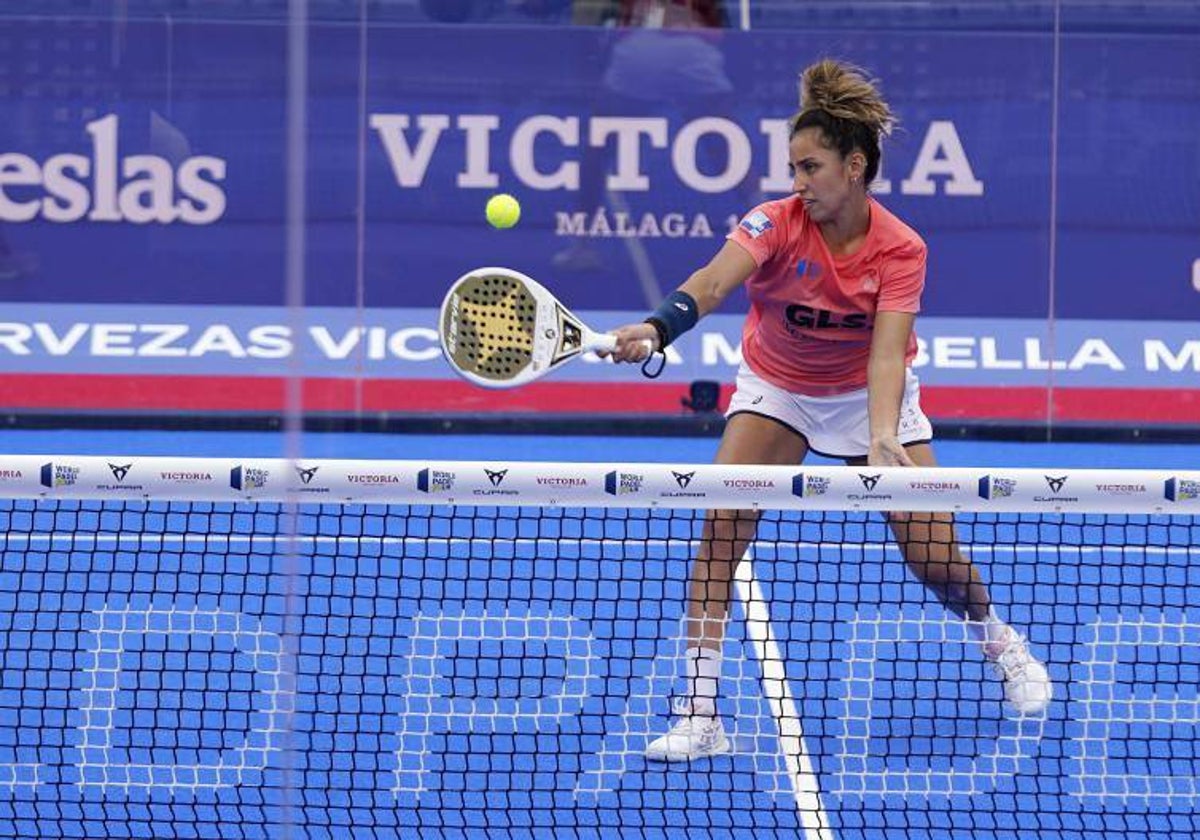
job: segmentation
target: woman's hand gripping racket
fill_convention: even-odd
[[[591,330],[548,290],[526,275],[508,268],[486,267],[473,270],[457,280],[446,295],[441,308],[439,330],[444,354],[453,368],[466,379],[487,388],[513,388],[535,380],[586,351],[612,352],[617,346],[616,336]]]

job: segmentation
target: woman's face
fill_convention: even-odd
[[[854,171],[860,164],[855,157],[860,153],[854,152],[844,161],[839,152],[826,146],[820,128],[810,127],[797,132],[789,143],[789,172],[793,179],[793,190],[802,200],[810,217],[818,223],[834,221],[847,205],[855,189],[853,177],[861,178],[861,172]]]

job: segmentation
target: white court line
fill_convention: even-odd
[[[488,538],[355,536],[264,534],[141,533],[135,531],[98,534],[66,531],[62,532],[14,533],[0,534],[0,547],[62,542],[72,544],[121,545],[165,545],[194,543],[199,546],[272,544],[287,545],[294,543],[319,545],[446,546],[533,546],[540,545],[614,546],[631,545],[658,548],[668,547],[685,548],[698,546],[700,542],[675,539],[637,539],[633,540],[561,538]],[[1072,554],[1131,553],[1137,555],[1169,555],[1200,556],[1200,546],[1146,546],[1041,544],[982,544],[960,543],[971,554],[998,553],[1051,553]],[[894,542],[786,542],[772,541],[754,544],[769,549],[777,547],[805,550],[896,551]]]
[[[821,800],[819,786],[805,742],[797,707],[788,682],[781,653],[773,632],[765,600],[752,568],[752,552],[748,549],[736,571],[735,586],[746,612],[746,627],[762,669],[762,688],[778,728],[781,746],[806,840],[834,840],[834,834]]]

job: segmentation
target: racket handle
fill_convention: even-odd
[[[591,349],[609,352],[615,350],[617,343],[617,339],[615,335],[607,333],[601,333],[594,336]]]
[[[617,343],[616,336],[608,333],[603,333],[595,336],[592,345],[589,349],[611,352],[616,349]],[[653,343],[650,339],[645,339],[640,342],[649,354],[653,352]]]

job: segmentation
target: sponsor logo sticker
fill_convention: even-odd
[[[979,479],[978,486],[978,495],[984,499],[996,499],[1012,497],[1016,490],[1017,484],[1016,479],[986,475]]]
[[[775,485],[773,481],[765,479],[724,479],[722,483],[724,487],[728,489],[742,491],[765,490],[773,489]]]
[[[444,493],[453,489],[456,479],[456,474],[449,471],[425,468],[418,472],[417,479],[417,487],[419,491],[427,493]]]
[[[640,493],[644,482],[644,476],[640,474],[616,471],[605,474],[605,493],[616,496]]]
[[[865,492],[861,493],[850,493],[846,495],[849,500],[858,501],[889,500],[893,497],[890,493],[882,492],[875,492],[881,482],[882,474],[877,474],[859,473],[858,478]]]
[[[373,473],[351,473],[347,475],[347,482],[351,484],[370,486],[382,486],[400,483],[400,479],[396,474]]]
[[[102,482],[96,485],[96,490],[107,491],[144,490],[143,485],[125,481],[134,467],[133,463],[120,464],[108,462],[107,466],[114,479],[114,483]]]
[[[793,476],[792,481],[792,494],[799,497],[806,497],[823,496],[828,492],[831,482],[829,478],[822,476],[815,476],[810,474],[800,473]]]
[[[261,468],[245,467],[240,465],[231,469],[230,476],[230,485],[232,489],[244,491],[259,489],[265,486],[269,477],[269,471]]]
[[[1060,476],[1044,475],[1043,477],[1050,492],[1049,496],[1039,495],[1033,496],[1033,501],[1040,502],[1078,502],[1078,496],[1064,495],[1065,488],[1069,481],[1069,476],[1065,475]]]
[[[178,471],[160,471],[159,475],[159,479],[164,482],[189,485],[210,482],[214,481],[212,474],[206,472],[195,470],[180,470]]]
[[[768,230],[772,229],[774,225],[764,212],[760,211],[754,211],[748,215],[741,221],[740,226],[745,231],[754,239],[756,239]]]
[[[689,489],[695,476],[695,470],[688,472],[682,472],[675,470],[671,470],[670,473],[675,484],[679,489],[676,491],[667,491],[660,493],[660,498],[703,498],[707,495],[704,491],[691,490]]]
[[[484,468],[484,473],[491,487],[481,489],[477,488],[472,493],[477,496],[515,496],[520,495],[518,491],[502,487],[508,473],[508,469],[496,470]]]
[[[1164,482],[1164,496],[1168,501],[1177,502],[1192,501],[1200,498],[1200,481],[1171,477]]]
[[[78,482],[81,468],[73,465],[48,463],[40,467],[41,474],[40,479],[43,486],[51,488],[57,487],[72,486]]]
[[[547,486],[559,488],[568,488],[587,487],[587,479],[580,477],[547,476],[540,476],[535,478],[536,485]]]

